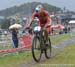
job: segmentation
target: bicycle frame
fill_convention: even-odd
[[[46,45],[45,46],[46,41],[47,37],[46,39],[47,32],[45,28],[43,26],[41,29],[40,35],[41,33],[40,39],[41,37],[41,45],[42,43],[41,47],[43,51],[44,50]]]
[[[47,38],[46,37],[47,33],[46,28],[42,27],[38,28],[37,28],[39,32],[34,32],[34,35],[39,37],[41,41],[41,49],[44,50],[45,48],[45,43]],[[39,29],[40,29],[40,30],[39,31]]]

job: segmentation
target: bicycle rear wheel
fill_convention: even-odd
[[[39,62],[41,58],[42,52],[41,51],[40,42],[40,38],[37,36],[36,35],[33,39],[32,48],[32,53],[33,59],[37,62]]]
[[[51,42],[49,37],[47,42],[49,43],[47,45],[46,43],[45,55],[45,56],[48,60],[51,56]]]

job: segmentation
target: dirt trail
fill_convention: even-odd
[[[70,38],[65,40],[55,46],[56,45],[52,45],[52,54],[51,59],[55,56],[59,54],[60,54],[61,50],[62,52],[64,47],[69,45],[73,43],[75,43],[75,37],[70,36],[72,37]],[[43,62],[47,60],[49,60],[45,58],[44,54],[43,54],[40,62],[38,63],[36,63],[33,59],[30,61],[26,63],[19,66],[20,67],[33,67],[33,66]]]

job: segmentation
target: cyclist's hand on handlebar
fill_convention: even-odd
[[[50,24],[46,24],[45,27],[46,28],[52,26]]]
[[[29,27],[26,27],[26,29],[29,29]]]
[[[30,27],[30,25],[28,25],[24,28],[27,29],[31,28]]]

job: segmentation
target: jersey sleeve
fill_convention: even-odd
[[[38,16],[37,13],[34,12],[32,15],[32,18],[34,18]]]
[[[45,11],[45,15],[48,16],[49,16],[49,15],[48,11]]]

